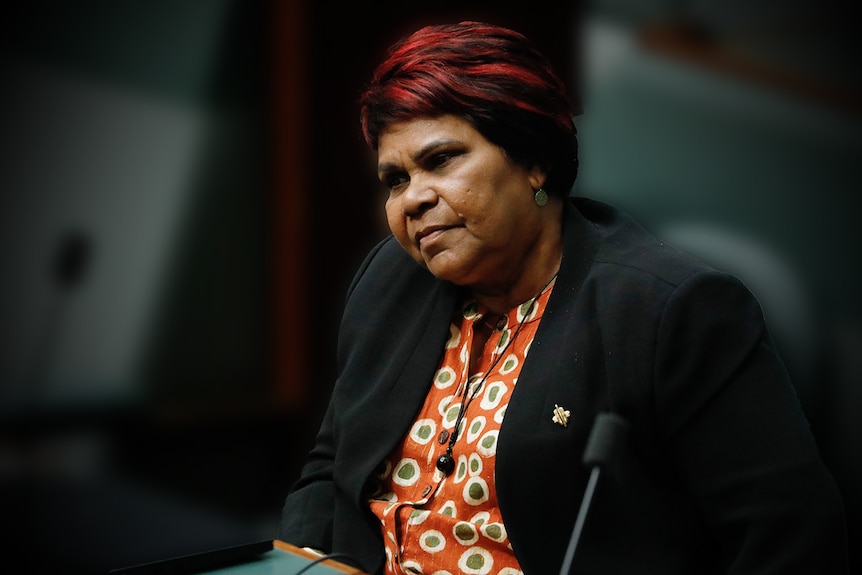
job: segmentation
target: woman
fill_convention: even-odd
[[[371,573],[556,574],[561,570],[590,472],[580,460],[597,414],[608,411],[627,422],[629,430],[614,461],[597,486],[572,564],[573,573],[652,573],[690,575],[705,573],[846,573],[846,539],[841,498],[820,457],[788,376],[766,329],[757,302],[737,279],[715,270],[658,241],[617,210],[599,202],[569,197],[577,172],[577,140],[566,90],[545,59],[518,33],[482,22],[425,27],[391,47],[361,99],[361,125],[366,141],[377,153],[379,178],[387,188],[386,215],[392,234],[371,251],[350,286],[339,335],[338,378],[315,444],[285,503],[278,538],[296,545],[349,556]]]

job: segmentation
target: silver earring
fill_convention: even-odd
[[[539,206],[543,206],[547,203],[548,199],[548,194],[543,188],[539,188],[535,193],[534,198],[535,203]]]

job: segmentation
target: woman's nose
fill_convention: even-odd
[[[402,192],[402,211],[404,215],[411,217],[417,217],[432,207],[437,203],[438,196],[434,188],[426,182],[419,179],[413,178],[410,182],[406,189]]]

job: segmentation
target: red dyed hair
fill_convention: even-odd
[[[390,123],[451,114],[464,118],[487,139],[500,147],[515,161],[527,167],[542,166],[548,175],[544,188],[550,193],[568,195],[577,176],[577,140],[571,105],[566,87],[548,61],[524,35],[509,29],[480,22],[465,21],[457,24],[434,25],[423,27],[390,47],[360,99],[360,118],[362,133],[368,145],[376,151],[381,133]]]

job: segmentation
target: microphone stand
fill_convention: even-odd
[[[597,483],[603,468],[612,462],[619,454],[624,436],[629,426],[628,422],[620,416],[610,412],[604,412],[598,414],[591,430],[583,457],[584,465],[591,467],[590,475],[560,571],[560,575],[569,575],[576,550]]]

